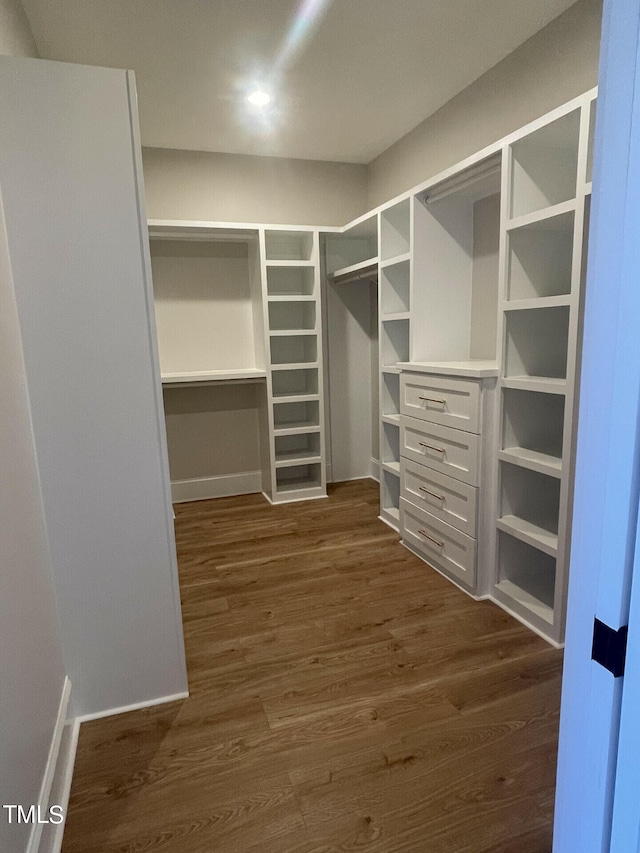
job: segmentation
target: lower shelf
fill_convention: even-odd
[[[500,594],[544,621],[553,624],[554,613],[553,608],[538,599],[531,593],[509,580],[504,580],[496,585],[496,589]]]
[[[559,640],[560,620],[555,608],[556,558],[501,530],[498,534],[498,578],[494,588],[493,596],[496,601],[528,624],[553,640]]]
[[[303,491],[322,489],[322,472],[320,462],[294,465],[277,469],[276,474],[276,494],[279,496],[292,493],[299,493]]]

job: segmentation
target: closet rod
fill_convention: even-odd
[[[377,271],[369,271],[338,278],[334,278],[334,284],[346,284],[364,280],[370,280],[373,282],[377,282]]]
[[[493,161],[490,165],[484,165],[482,169],[472,172],[468,171],[459,176],[454,177],[447,182],[443,188],[432,194],[428,191],[424,197],[424,203],[428,205],[432,204],[452,194],[470,187],[476,183],[484,179],[500,173],[501,169],[501,163]]]

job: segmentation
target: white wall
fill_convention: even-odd
[[[3,216],[0,212],[0,419],[0,804],[37,804],[65,677],[52,582],[50,561],[35,452],[16,304],[8,258]],[[0,849],[17,853],[25,849],[31,827],[7,823],[5,811],[0,812]]]
[[[0,0],[0,54],[38,57],[38,52],[33,35],[20,0]]]
[[[343,225],[366,210],[367,198],[367,169],[364,165],[176,150],[144,148],[143,159],[147,211],[149,218],[282,224]]]
[[[568,10],[369,164],[369,209],[418,184],[596,85],[597,80],[602,7],[602,0],[580,0]]]

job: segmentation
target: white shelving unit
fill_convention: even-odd
[[[497,555],[492,597],[516,617],[558,646],[563,642],[568,575],[576,411],[576,372],[579,361],[584,253],[595,107],[591,97],[557,112],[507,147],[503,179],[508,202],[501,227],[503,251],[500,275],[501,308],[499,322],[502,365],[500,380],[500,425],[497,452],[499,476],[496,523]]]
[[[380,518],[395,529],[399,531],[400,487],[400,399],[398,362],[407,361],[410,356],[411,313],[412,309],[412,237],[413,227],[412,198],[407,198],[382,209],[380,213],[378,283],[379,328],[380,472]]]
[[[319,235],[316,229],[291,230],[268,228],[260,230],[261,262],[261,277],[266,310],[264,316],[264,334],[267,341],[267,387],[269,466],[266,472],[264,492],[271,502],[278,503],[326,496],[323,371],[319,274]]]

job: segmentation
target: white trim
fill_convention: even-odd
[[[65,676],[56,722],[54,728],[48,756],[38,798],[38,803],[41,813],[47,812],[49,807],[49,798],[55,774],[59,751],[63,733],[71,691],[71,681]],[[26,853],[38,853],[43,824],[35,823],[32,828]]]
[[[370,469],[369,478],[374,480],[375,482],[380,483],[380,461],[372,457],[370,460]]]
[[[50,845],[48,849],[39,849],[38,853],[60,853],[62,846],[72,782],[80,728],[80,723],[77,718],[68,724],[71,729],[68,739],[66,752],[61,753],[55,773],[60,780],[60,795],[55,804],[62,807],[64,817],[63,821],[52,830]]]
[[[80,716],[76,718],[77,723],[82,723],[130,712],[162,704],[183,700],[189,697],[189,692],[186,691],[172,695],[159,697],[126,706],[118,707],[101,711]]]
[[[262,491],[262,471],[252,471],[242,473],[171,481],[172,502],[177,503],[245,494],[258,493]]]

